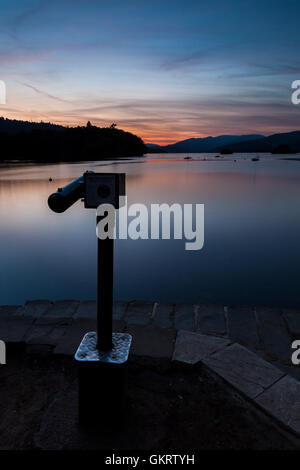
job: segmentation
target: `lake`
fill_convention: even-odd
[[[0,164],[0,304],[21,304],[30,299],[96,299],[96,252],[95,211],[84,209],[81,201],[63,214],[54,214],[46,204],[50,194],[87,170],[102,172],[125,172],[128,203],[143,203],[148,206],[152,203],[199,203],[205,206],[205,246],[199,251],[184,250],[185,240],[115,240],[115,298],[126,300],[137,299],[162,301],[219,302],[225,304],[243,304],[281,306],[300,306],[299,272],[300,268],[300,160],[282,160],[283,157],[261,154],[258,162],[251,161],[253,154],[236,154],[215,159],[213,154],[190,154],[191,160],[184,160],[185,154],[153,154],[141,158],[100,162],[88,162],[68,164]]]

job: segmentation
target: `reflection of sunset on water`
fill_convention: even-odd
[[[0,247],[0,255],[2,265],[0,303],[22,303],[29,298],[61,299],[70,298],[89,299],[95,298],[95,288],[96,267],[95,211],[83,209],[83,203],[79,201],[64,214],[53,214],[48,207],[47,200],[50,194],[87,170],[99,172],[125,172],[128,204],[143,203],[148,207],[152,203],[197,203],[205,205],[205,247],[192,255],[184,250],[184,240],[116,240],[115,277],[118,299],[138,298],[177,301],[215,301],[230,302],[235,291],[235,300],[246,304],[254,301],[258,304],[268,303],[269,299],[286,304],[299,301],[297,274],[300,258],[297,235],[300,227],[300,210],[296,201],[300,199],[299,162],[278,160],[261,155],[259,164],[252,162],[251,157],[236,155],[237,163],[231,160],[203,161],[208,155],[195,155],[193,161],[184,161],[181,155],[159,155],[123,161],[46,165],[0,165],[0,235],[3,242]]]

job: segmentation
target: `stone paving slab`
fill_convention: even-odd
[[[65,318],[72,318],[76,311],[79,305],[79,301],[69,300],[59,300],[52,304],[48,310],[44,313],[42,317],[43,319],[54,318],[60,319]]]
[[[19,317],[20,318],[12,317],[0,317],[0,340],[7,342],[23,342],[25,336],[27,332],[31,327],[33,322],[33,318],[29,318]]]
[[[255,402],[265,409],[273,416],[274,416],[297,433],[300,434],[300,382],[291,377],[285,376],[278,381],[268,389],[266,390],[255,399]]]
[[[131,325],[126,328],[126,332],[132,335],[133,338],[130,353],[131,355],[146,356],[161,358],[167,358],[171,359],[173,353],[176,334],[174,329],[159,328],[153,325],[146,326],[140,325]]]
[[[174,327],[174,304],[169,302],[161,302],[156,305],[155,313],[153,321],[153,325],[164,328],[170,328]]]
[[[28,301],[26,302],[23,310],[23,314],[24,316],[28,316],[38,318],[42,317],[53,304],[53,303],[47,300],[36,300],[32,301]]]
[[[67,331],[67,327],[54,327],[50,325],[39,325],[33,324],[31,328],[27,331],[24,340],[27,344],[39,344],[37,345],[45,344],[53,346],[56,346],[59,340],[65,335]]]
[[[115,301],[113,307],[113,318],[116,320],[122,320],[124,317],[126,313],[129,303],[130,302],[124,301]]]
[[[281,370],[286,374],[291,376],[300,381],[300,365],[296,365],[292,364],[292,361],[290,366],[282,363],[281,362],[277,360],[278,361],[268,361],[276,367],[277,367]]]
[[[197,321],[197,331],[201,333],[215,335],[219,335],[224,336],[227,332],[224,310],[224,305],[203,303],[196,306],[197,315],[196,313]]]
[[[77,320],[80,319],[95,319],[97,315],[97,305],[96,301],[81,301],[78,306],[77,310],[73,316],[73,318]]]
[[[133,324],[138,325],[147,325],[150,323],[152,316],[154,306],[154,302],[133,301],[129,303],[126,313],[125,318],[127,324],[129,325]]]
[[[175,360],[186,363],[190,364],[194,364],[202,360],[206,357],[230,344],[230,341],[226,339],[212,336],[195,333],[183,330],[179,330],[177,334],[173,356],[173,360]]]
[[[254,309],[250,307],[244,306],[227,306],[228,332],[229,338],[234,341],[242,344],[253,349],[262,349],[262,344],[259,337],[256,323],[256,319]]]
[[[287,323],[288,329],[293,339],[300,339],[300,310],[292,309],[283,309],[283,317]]]
[[[23,315],[23,307],[20,305],[9,305],[7,306],[0,306],[0,319],[1,317],[10,316],[19,316]]]
[[[46,317],[41,317],[36,319],[35,322],[36,325],[44,326],[61,327],[70,325],[74,322],[72,317],[68,318],[62,317],[58,317],[44,316]]]
[[[215,353],[207,358],[203,359],[203,363],[250,398],[254,398],[263,392],[267,388],[284,375],[284,373],[241,345],[235,343],[220,351]]]
[[[291,363],[291,347],[292,339],[289,335],[279,309],[265,308],[257,308],[256,313],[259,324],[264,349],[271,359],[279,360],[288,364],[289,366]]]
[[[184,330],[191,331],[195,331],[195,307],[193,304],[187,303],[177,303],[176,302],[174,316],[175,314],[175,328],[178,330],[182,329]]]
[[[74,355],[83,337],[87,332],[96,330],[96,320],[88,319],[90,320],[79,320],[75,322],[71,325],[68,328],[67,334],[59,339],[54,350],[54,354],[59,354]]]
[[[86,301],[80,301],[77,309],[73,317],[75,320],[82,319],[95,319],[97,316],[97,302],[88,300]],[[125,313],[129,302],[123,301],[115,301],[113,305],[113,318],[116,320],[121,320]]]

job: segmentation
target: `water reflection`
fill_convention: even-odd
[[[115,278],[117,298],[181,301],[212,301],[216,302],[300,306],[300,295],[298,287],[300,217],[299,196],[300,162],[282,160],[262,155],[259,163],[251,162],[251,156],[235,156],[236,162],[231,158],[214,161],[211,155],[195,155],[193,160],[185,160],[183,155],[152,155],[147,158],[124,161],[45,165],[0,165],[0,261],[0,304],[22,303],[28,299],[59,299],[68,298],[91,299],[96,297],[96,257],[95,214],[93,210],[85,210],[80,202],[63,214],[54,214],[48,209],[47,200],[49,194],[87,170],[126,173],[128,203],[205,203],[205,246],[200,252],[184,251],[184,240],[116,240]]]

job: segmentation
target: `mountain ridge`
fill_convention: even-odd
[[[223,134],[218,136],[210,136],[202,138],[192,138],[183,140],[178,142],[174,144],[169,144],[165,146],[158,146],[155,144],[147,144],[148,148],[157,150],[160,149],[166,152],[173,153],[183,153],[187,152],[190,153],[213,152],[215,148],[227,146],[233,143],[239,142],[244,140],[248,140],[264,138],[264,136],[259,134],[231,135]]]
[[[146,144],[150,154],[153,149],[157,153],[160,149],[162,152],[173,153],[219,153],[225,148],[232,151],[241,153],[245,152],[271,152],[281,145],[290,147],[292,153],[300,152],[300,131],[292,131],[285,133],[276,133],[269,136],[264,136],[259,134],[232,135],[222,135],[214,137],[198,138],[200,139],[194,138],[188,139],[164,146],[158,146],[155,144]],[[190,145],[191,143],[196,145]]]
[[[300,131],[294,131],[286,133],[279,133],[273,134],[262,139],[252,140],[241,142],[232,143],[227,148],[233,152],[250,152],[271,152],[280,146],[289,146],[291,150],[291,153],[295,153],[300,152]],[[215,149],[216,152],[221,151],[222,149],[220,147]]]

